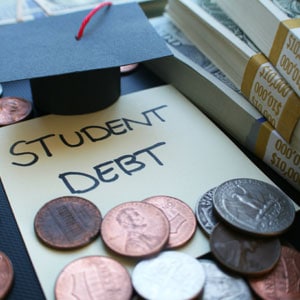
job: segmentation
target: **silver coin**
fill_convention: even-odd
[[[293,222],[295,215],[295,208],[290,198],[280,190],[274,186],[265,182],[259,180],[247,178],[237,178],[225,182],[216,188],[213,198],[214,207],[219,216],[225,221],[235,227],[246,232],[263,236],[271,236],[280,234],[288,229]]]
[[[3,94],[3,87],[0,83],[0,98]]]
[[[214,187],[206,192],[205,194],[200,197],[196,204],[195,210],[195,214],[199,225],[204,230],[206,234],[210,235],[215,226],[218,222],[217,216],[214,211],[213,202],[213,195],[216,188],[217,187]]]
[[[213,260],[205,259],[200,259],[198,260],[203,267],[205,271],[206,277],[203,292],[200,299],[203,300],[252,300],[253,296],[251,291],[248,285],[244,279],[240,276],[231,274],[222,270]]]
[[[196,258],[184,253],[175,251],[165,251],[152,258],[141,261],[134,267],[132,274],[132,284],[136,291],[140,296],[149,300],[172,300],[193,299],[199,295],[203,288],[205,280],[205,273],[203,268]]]

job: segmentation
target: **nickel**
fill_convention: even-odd
[[[12,264],[10,260],[6,254],[0,251],[0,299],[4,299],[12,285],[13,281],[14,273]]]
[[[200,294],[203,288],[205,280],[205,273],[201,264],[193,257],[184,253],[175,251],[163,251],[155,257],[139,262],[132,271],[132,282],[133,286],[139,295],[146,299],[153,300],[172,300],[193,299]]]
[[[168,219],[170,224],[170,233],[168,242],[166,246],[168,248],[175,248],[183,245],[192,238],[195,232],[197,224],[196,223],[196,219],[193,211],[187,204],[180,200],[176,198],[168,196],[161,195],[159,196],[153,196],[145,199],[144,201],[153,205],[159,208],[164,212]]]
[[[214,194],[213,200],[215,209],[224,221],[239,229],[249,233],[264,236],[272,236],[281,234],[289,228],[293,222],[295,215],[295,208],[290,198],[276,187],[263,181],[246,178],[239,178],[227,181],[217,187]]]
[[[58,276],[55,286],[55,295],[57,300],[89,299],[106,300],[108,299],[113,300],[127,300],[131,299],[132,289],[131,279],[126,269],[118,262],[108,257],[102,256],[87,256],[76,260],[67,265]]]
[[[101,235],[104,242],[109,248],[119,254],[131,257],[142,257],[156,254],[164,248],[168,240],[170,231],[169,222],[162,210],[148,203],[140,201],[123,203],[113,208],[104,216],[101,228]]]
[[[67,196],[63,197],[60,197],[50,201],[41,208],[36,215],[34,222],[35,231],[39,239],[47,245],[54,248],[61,249],[71,249],[81,247],[87,245],[99,235],[102,218],[99,210],[94,204],[84,198],[72,196]]]
[[[32,103],[22,98],[16,97],[2,97],[4,98],[0,98],[0,126],[3,126],[13,124],[25,119],[29,116],[32,110]]]
[[[222,265],[231,270],[243,275],[255,276],[264,274],[272,270],[278,261],[280,256],[281,246],[278,238],[255,238],[230,229],[221,223],[219,223],[213,231],[210,237],[210,247],[212,252],[215,257]]]

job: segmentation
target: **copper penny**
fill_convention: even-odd
[[[127,74],[132,72],[137,68],[139,64],[138,63],[134,63],[132,64],[124,65],[120,67],[120,72],[123,74]]]
[[[16,97],[2,97],[4,98],[0,98],[0,126],[3,126],[11,124],[16,123],[27,118],[30,114],[32,110],[32,106],[31,102],[22,98]]]
[[[101,235],[104,242],[110,249],[119,254],[131,257],[144,257],[158,253],[167,243],[169,236],[170,229],[169,222],[162,210],[148,203],[140,201],[133,201],[124,203],[123,203],[111,209],[104,217],[101,226]]]
[[[245,275],[255,276],[265,274],[273,269],[278,261],[280,256],[281,247],[279,239],[275,238],[260,238],[247,235],[241,233],[224,226],[221,222],[214,229],[210,237],[210,244],[211,250],[216,259],[223,265],[229,269],[238,273]]]
[[[168,242],[166,246],[168,248],[173,248],[181,246],[191,239],[195,232],[197,224],[196,218],[194,213],[192,209],[185,203],[183,201],[173,197],[162,195],[158,195],[147,198],[143,201],[154,205],[159,208],[164,212],[168,219],[170,224],[170,234]]]
[[[81,247],[88,244],[98,236],[100,232],[100,228],[102,219],[101,214],[97,207],[92,203],[84,198],[72,196],[66,196],[57,198],[48,202],[42,207],[40,209],[36,215],[34,222],[35,231],[39,239],[47,245],[54,248],[61,249],[71,249]]]
[[[7,294],[12,285],[14,274],[13,267],[11,262],[7,255],[0,251],[0,299],[3,299]]]
[[[268,300],[296,300],[300,299],[300,253],[296,250],[282,245],[281,255],[279,261],[274,269],[269,273],[261,277],[248,279],[248,281],[253,290],[262,298]]]
[[[75,260],[70,263],[62,270],[57,279],[55,286],[55,292],[56,300],[90,299],[105,300],[109,299],[118,300],[130,300],[133,291],[130,276],[127,270],[117,261],[111,258],[103,256],[87,256]]]

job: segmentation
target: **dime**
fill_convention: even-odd
[[[120,71],[122,74],[126,74],[131,72],[135,70],[138,66],[139,64],[137,63],[133,63],[135,64],[124,65],[120,67]]]
[[[16,123],[27,118],[30,114],[32,111],[32,106],[31,102],[22,98],[14,97],[2,97],[4,98],[0,98],[0,126],[3,126],[11,124]]]
[[[205,273],[201,264],[193,257],[185,253],[174,251],[163,251],[155,257],[141,261],[134,267],[132,274],[132,284],[137,293],[146,299],[153,300],[151,299],[172,300],[193,299],[199,295],[203,288],[205,280]]]
[[[253,300],[253,296],[251,291],[248,285],[245,280],[241,277],[237,275],[233,275],[226,272],[221,269],[213,260],[205,259],[199,259],[200,264],[202,265],[205,271],[206,278],[202,295],[201,300],[210,300],[215,299],[230,300]]]
[[[278,238],[258,238],[243,234],[226,227],[220,222],[213,231],[210,237],[210,248],[215,258],[224,266],[231,270],[244,275],[253,275],[255,276],[264,274],[272,270],[278,261],[280,256],[281,246]]]
[[[203,230],[204,230],[206,234],[211,235],[212,231],[217,224],[218,223],[218,219],[213,206],[213,195],[216,188],[216,187],[209,190],[203,195],[201,196],[196,204],[195,210],[196,216],[198,223]]]
[[[109,257],[101,256],[87,256],[73,261],[66,266],[61,272],[58,277],[55,286],[55,295],[57,300],[88,299],[92,299],[105,300],[109,299],[118,300],[128,300],[131,298],[132,290],[131,278],[127,270],[118,262]]]
[[[261,277],[248,279],[248,281],[253,290],[261,297],[268,300],[296,300],[300,299],[300,287],[299,283],[300,279],[300,253],[296,250],[282,245],[281,255],[279,261],[274,269],[269,273]]]
[[[5,295],[7,295],[8,292],[12,285],[14,274],[13,268],[12,264],[10,260],[5,253],[4,253],[0,251],[0,299],[4,299]]]
[[[147,198],[143,201],[154,205],[159,208],[164,212],[168,219],[170,224],[170,233],[168,242],[166,246],[168,248],[173,248],[181,246],[191,239],[195,232],[197,224],[196,223],[196,219],[193,211],[187,204],[182,201],[178,199],[173,197],[160,195],[161,196],[154,196]]]
[[[281,234],[289,228],[293,222],[295,215],[295,208],[290,198],[280,190],[274,186],[265,182],[259,180],[244,178],[240,178],[227,181],[217,187],[213,197],[214,207],[223,220],[240,230],[250,233],[263,236],[271,236]]]
[[[140,201],[133,201],[120,204],[112,209],[104,216],[101,227],[101,235],[104,242],[109,248],[119,254],[131,257],[142,257],[155,254],[162,250],[168,241],[170,229],[168,220],[164,213],[158,208],[151,204]]]
[[[60,197],[50,201],[41,208],[36,215],[34,222],[35,231],[39,239],[47,245],[54,248],[61,249],[71,249],[81,247],[87,245],[99,235],[102,218],[99,210],[94,204],[84,198],[72,196],[67,196],[63,197]]]

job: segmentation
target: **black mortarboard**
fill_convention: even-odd
[[[0,82],[5,82],[30,79],[33,101],[38,110],[45,113],[66,114],[78,114],[92,112],[107,107],[118,99],[120,92],[120,66],[146,61],[171,55],[163,40],[158,35],[137,3],[131,3],[107,6],[98,11],[88,23],[80,40],[75,38],[82,23],[90,11],[84,11],[58,16],[48,17],[22,23],[0,26]]]

